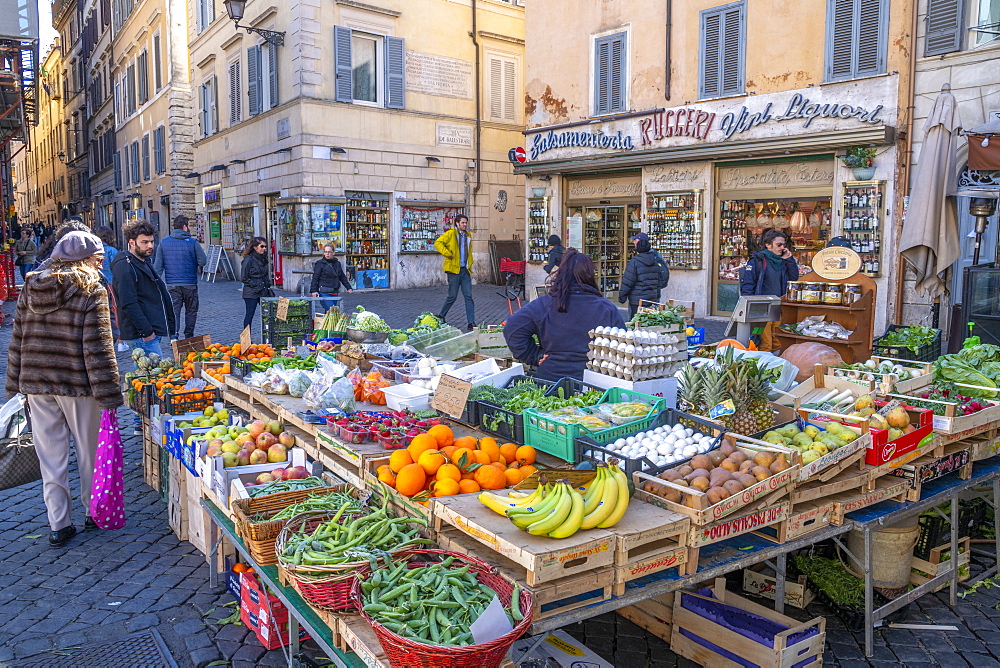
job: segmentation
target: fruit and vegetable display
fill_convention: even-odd
[[[427,357],[421,357],[413,365],[412,369],[408,382],[415,387],[435,391],[440,381],[440,377],[444,372],[449,371],[454,368],[454,365],[440,365],[436,359]]]
[[[645,327],[676,325],[685,323],[683,318],[684,307],[668,306],[661,311],[640,311],[635,314],[629,322]]]
[[[802,428],[793,422],[766,432],[761,439],[769,443],[798,450],[802,453],[802,464],[808,464],[831,452],[857,440],[860,436],[856,431],[838,422],[831,421],[827,422],[808,423]]]
[[[408,517],[392,517],[388,514],[386,501],[376,510],[357,509],[353,501],[344,502],[333,516],[308,530],[309,522],[300,522],[297,530],[291,531],[288,524],[282,534],[287,534],[279,552],[282,563],[298,566],[334,566],[358,562],[368,562],[381,558],[390,552],[434,543],[420,536],[419,527],[427,525],[425,520]]]
[[[355,370],[347,376],[354,386],[354,397],[356,401],[368,402],[377,405],[386,405],[386,400],[383,389],[389,387],[392,383],[383,377],[379,371],[371,371],[363,376]]]
[[[764,430],[774,425],[774,414],[769,400],[770,390],[770,381],[781,373],[778,368],[762,369],[757,358],[737,357],[733,347],[727,347],[718,352],[713,363],[706,363],[699,366],[685,365],[678,377],[678,407],[686,412],[712,419],[718,419],[728,430],[747,436]]]
[[[317,356],[313,354],[303,357],[292,352],[286,354],[255,362],[251,366],[251,371],[265,371],[276,365],[280,365],[287,370],[312,370],[316,368],[317,364]]]
[[[781,354],[782,358],[794,365],[799,370],[794,380],[801,383],[814,374],[815,365],[820,364],[830,367],[835,367],[843,364],[843,359],[837,351],[828,345],[817,342],[803,342],[788,346]]]
[[[328,309],[319,328],[314,331],[313,338],[319,342],[317,349],[321,351],[328,352],[334,348],[334,343],[327,341],[320,341],[320,339],[331,337],[339,333],[342,336],[352,318],[351,314],[341,312],[339,306],[335,306]]]
[[[575,405],[568,405],[544,411],[537,411],[539,416],[566,424],[577,424],[591,431],[604,429],[633,422],[647,418],[652,414],[653,408],[648,404],[637,401],[624,401],[598,404],[587,408],[582,408]]]
[[[262,482],[251,483],[246,485],[249,498],[255,498],[283,492],[315,488],[324,486],[324,482],[319,477],[313,476],[286,478],[287,469],[278,468],[267,474],[261,474],[257,480]],[[271,480],[264,479],[264,475],[269,475]]]
[[[716,445],[717,437],[705,434],[690,427],[686,427],[682,424],[662,426],[619,439],[602,447],[628,459],[646,458],[658,466],[670,465],[678,461],[709,452]]]
[[[860,393],[860,387],[857,397],[853,390],[830,390],[827,394],[803,403],[802,408],[844,415],[853,418],[866,418],[870,428],[888,430],[888,440],[893,440],[916,429],[910,422],[910,416],[902,406],[895,406],[882,415],[872,395]],[[863,420],[853,420],[850,425],[861,425]]]
[[[964,394],[978,398],[1000,398],[1000,346],[985,344],[979,344],[967,347],[954,354],[943,355],[934,362],[934,383],[942,382],[951,383],[959,386]]]
[[[403,344],[411,338],[439,329],[442,326],[443,322],[430,312],[423,312],[416,318],[412,327],[404,329],[394,329],[390,331],[389,342],[395,345]]]
[[[955,405],[955,415],[970,415],[992,407],[996,405],[984,399],[977,399],[973,397],[964,395],[956,390],[944,387],[932,387],[913,394],[915,398],[907,398],[907,404],[913,406],[932,410],[935,415],[947,415],[949,405]]]
[[[386,411],[384,412],[360,412],[330,420],[328,424],[328,431],[347,443],[356,444],[379,442],[387,449],[407,447],[414,437],[425,432],[436,424],[440,424],[440,418],[420,418],[413,414],[405,411]]]
[[[206,406],[202,411],[202,415],[194,417],[188,420],[182,420],[177,422],[176,426],[178,429],[215,427],[219,425],[228,426],[229,418],[229,409],[223,408],[216,410],[214,406]],[[230,429],[230,433],[239,434],[242,428],[236,427]]]
[[[419,643],[441,646],[467,646],[475,644],[471,626],[485,611],[498,594],[481,582],[466,564],[461,566],[450,556],[439,562],[422,563],[420,568],[410,568],[406,561],[376,568],[361,581],[362,610],[375,621],[400,636]],[[524,617],[521,607],[521,590],[515,585],[509,606],[501,603],[511,625],[516,626]]]
[[[845,364],[829,369],[833,375],[842,377],[866,380],[898,382],[918,378],[925,373],[923,368],[911,367],[886,359],[870,359],[862,363]]]
[[[506,516],[518,529],[534,535],[560,539],[569,537],[581,530],[613,527],[622,519],[629,505],[631,494],[628,479],[617,464],[617,460],[612,459],[608,464],[598,464],[596,476],[590,483],[578,489],[574,487],[565,479],[547,484],[545,474],[538,477],[539,485],[531,492],[509,492],[506,497],[486,492],[480,494],[479,501],[495,512]]]
[[[255,420],[245,427],[228,427],[220,425],[213,428],[204,434],[193,438],[208,439],[207,457],[221,457],[226,468],[232,467],[286,462],[288,458],[288,451],[295,443],[295,436],[285,431],[283,424],[277,421],[266,422]]]
[[[304,512],[335,511],[345,507],[348,512],[359,512],[366,506],[363,501],[354,497],[349,492],[335,491],[324,494],[313,494],[300,501],[287,506],[268,518],[270,521],[281,520],[288,520]],[[272,485],[281,483],[268,483]]]
[[[683,332],[662,334],[641,330],[621,330],[617,328],[598,327],[589,333],[593,338],[589,345],[588,368],[595,372],[618,377],[628,380],[646,380],[665,376],[676,367],[676,362],[687,359],[687,339]]]
[[[357,312],[353,314],[348,326],[351,328],[371,332],[389,332],[390,328],[386,322],[381,317],[374,313],[366,310],[362,305],[357,305]]]
[[[455,437],[450,427],[442,424],[431,427],[426,434],[415,436],[407,447],[392,452],[389,463],[378,467],[376,473],[379,480],[402,495],[424,503],[431,498],[479,492],[483,490],[497,490],[516,485],[535,472],[536,451],[532,446],[509,443],[500,444],[492,437],[477,438],[470,436]]]
[[[884,336],[877,340],[876,344],[880,346],[894,346],[907,348],[915,352],[920,348],[933,342],[936,337],[939,333],[939,330],[928,327],[914,325],[888,331]]]
[[[719,449],[693,457],[689,463],[663,471],[656,477],[671,484],[665,485],[653,480],[646,480],[642,485],[643,490],[673,502],[699,509],[702,499],[697,495],[684,495],[682,488],[689,487],[704,494],[709,505],[713,505],[793,466],[783,452],[775,453],[764,450],[754,452],[741,449],[725,441]]]

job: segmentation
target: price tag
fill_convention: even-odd
[[[277,319],[283,322],[287,320],[288,311],[290,300],[285,297],[278,297],[277,307],[276,314]]]
[[[432,403],[434,408],[454,418],[460,418],[465,409],[468,396],[472,388],[472,384],[444,373],[440,378]]]
[[[251,341],[251,337],[250,326],[248,326],[240,333],[240,345],[241,351],[245,351],[252,345]]]
[[[588,484],[593,481],[597,474],[596,470],[585,470],[539,469],[534,472],[515,486],[515,489],[522,490],[530,490],[539,487],[539,476],[544,475],[549,483],[564,479],[568,480],[571,485],[578,488]]]
[[[901,401],[893,399],[887,403],[880,409],[876,413],[884,418],[890,412],[896,408],[900,407],[903,405]]]

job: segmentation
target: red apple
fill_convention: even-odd
[[[265,432],[256,437],[256,445],[258,449],[265,450],[278,441],[272,433]]]
[[[287,432],[283,431],[278,436],[278,442],[286,447],[290,447],[294,445],[295,441],[295,437],[291,434]]]
[[[237,466],[244,466],[249,464],[251,460],[251,452],[247,450],[240,450],[237,454]]]
[[[265,422],[259,420],[255,420],[248,425],[247,429],[252,438],[256,439],[258,436],[266,431],[268,426]]]
[[[283,468],[276,468],[271,471],[271,475],[273,476],[275,480],[282,480],[287,478],[287,469]]]
[[[253,465],[257,465],[264,464],[268,462],[268,453],[262,450],[256,450],[250,454],[249,463]]]

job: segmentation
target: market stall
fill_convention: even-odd
[[[144,479],[166,496],[172,529],[207,554],[212,582],[222,571],[257,637],[268,649],[287,645],[291,664],[301,638],[310,637],[336,665],[405,666],[415,657],[435,665],[518,665],[550,630],[614,610],[670,642],[674,651],[707,666],[729,653],[776,661],[786,649],[821,660],[825,635],[823,616],[804,626],[782,614],[786,604],[801,607],[814,595],[851,628],[865,632],[870,653],[873,624],[926,593],[965,579],[976,529],[996,544],[999,518],[986,519],[1000,499],[1000,390],[1000,351],[970,340],[963,352],[926,362],[915,360],[935,344],[937,333],[896,328],[868,345],[897,355],[824,361],[744,351],[736,341],[689,347],[684,308],[662,305],[637,315],[627,329],[595,329],[585,379],[533,380],[517,362],[477,354],[481,333],[462,333],[423,313],[410,328],[392,330],[378,315],[362,310],[342,324],[345,339],[326,328],[286,351],[262,344],[213,345],[206,337],[176,343],[175,362],[142,356],[129,379],[129,405],[144,416]],[[920,537],[901,560],[902,584],[881,581],[884,528],[920,516],[907,531]],[[824,585],[830,571],[824,545],[850,553],[852,600]],[[715,628],[730,609],[766,621],[769,633],[751,640],[740,628]],[[734,593],[716,578],[742,570],[745,592],[773,598],[773,611]]]

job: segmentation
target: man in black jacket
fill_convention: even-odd
[[[117,254],[111,266],[113,290],[117,301],[121,339],[128,341],[133,349],[140,348],[147,353],[161,354],[160,337],[167,336],[175,329],[174,315],[169,294],[164,284],[155,271],[149,258],[153,255],[155,228],[145,221],[137,221],[123,228],[124,236],[127,243],[127,250]]]
[[[325,312],[339,303],[339,289],[342,284],[349,294],[353,292],[352,288],[341,264],[334,256],[334,247],[326,244],[323,249],[323,258],[315,262],[311,283],[310,292],[313,297],[327,297],[320,300],[320,304]]]

